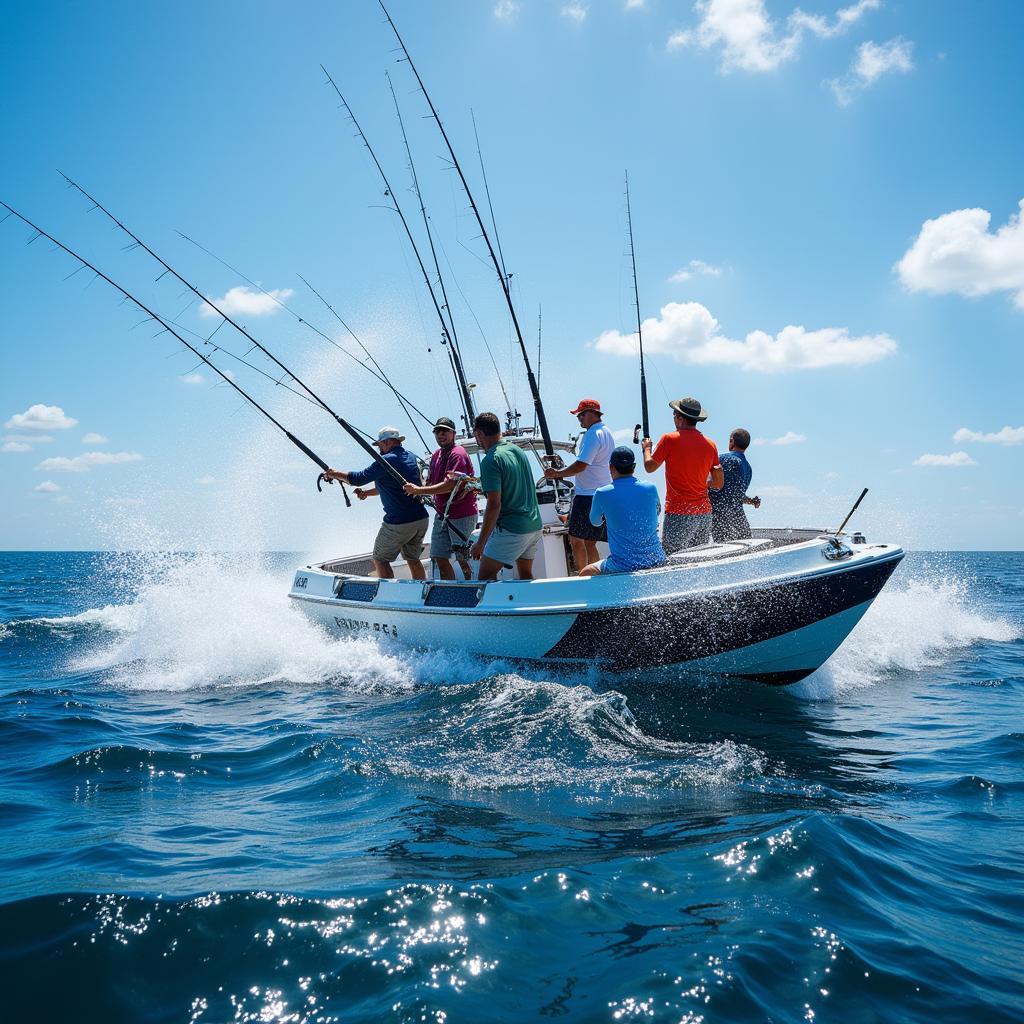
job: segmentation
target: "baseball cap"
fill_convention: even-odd
[[[454,421],[450,418],[446,416],[442,416],[438,418],[433,427],[434,430],[441,428],[449,429],[454,431],[456,429]]]
[[[570,415],[577,415],[581,412],[586,411],[590,411],[600,415],[602,414],[600,403],[596,399],[587,398],[580,400],[576,409],[570,411]]]
[[[632,449],[626,446],[618,446],[614,450],[610,457],[610,465],[621,471],[627,471],[635,468],[635,455]]]

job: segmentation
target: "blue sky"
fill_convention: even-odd
[[[554,432],[575,426],[567,412],[581,396],[599,397],[613,429],[631,429],[639,408],[622,175],[629,168],[655,435],[671,427],[666,398],[694,393],[711,411],[706,433],[724,445],[733,425],[751,429],[758,525],[835,525],[863,485],[872,489],[858,521],[871,535],[919,548],[1024,548],[1024,405],[1019,398],[1024,320],[1024,137],[1016,128],[1024,90],[1017,49],[1024,13],[1019,3],[768,0],[392,2],[395,15],[481,199],[469,108],[476,113],[501,237],[520,315],[532,339],[543,306],[542,388]],[[521,412],[531,406],[496,283],[436,136],[375,4],[20,4],[7,12],[0,48],[0,196],[195,332],[216,326],[144,253],[121,251],[125,240],[58,177],[56,167],[79,180],[208,296],[223,297],[246,283],[175,234],[188,233],[348,346],[296,274],[303,274],[327,296],[407,392],[430,414],[456,411],[425,290],[369,161],[322,80],[319,63],[329,67],[375,145],[408,213],[415,212],[385,70],[394,77],[432,219],[446,255],[457,327],[480,405],[504,412],[504,402],[473,313]],[[344,551],[372,537],[380,510],[367,504],[346,512],[336,492],[317,496],[313,468],[170,338],[155,338],[103,283],[69,275],[75,265],[10,219],[0,227],[0,424],[0,548],[233,547]],[[384,388],[284,312],[235,290],[239,318],[342,413],[367,430],[402,420]],[[239,380],[312,447],[343,469],[366,461],[325,415],[236,364]],[[225,329],[216,340],[246,351]]]

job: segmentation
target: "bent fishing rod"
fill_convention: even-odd
[[[450,331],[441,306],[411,229],[383,167],[345,97],[325,66],[321,63],[321,69],[340,100],[359,137],[367,149],[384,185],[386,198],[391,199],[391,208],[397,214],[414,253],[441,327],[442,343],[448,347],[465,412],[467,433],[471,429],[475,414],[470,387],[466,379],[459,351]]]
[[[441,134],[483,237],[494,269],[499,279],[524,361],[528,382],[535,407],[537,420],[542,436],[547,460],[554,466],[562,461],[555,454],[543,407],[538,385],[531,366],[529,356],[512,299],[508,280],[490,237],[465,175],[446,131],[420,75],[395,24],[382,0],[377,0],[427,102],[431,114]]]
[[[58,172],[71,185],[90,201],[133,241],[131,248],[140,247],[155,259],[165,270],[157,280],[169,273],[210,307],[266,356],[300,387],[320,407],[335,419],[338,424],[376,461],[380,463],[397,478],[404,479],[398,471],[393,467],[361,436],[360,432],[339,415],[317,394],[275,356],[256,338],[176,271],[120,221],[105,207],[75,182],[62,173]],[[318,480],[318,489],[321,480],[332,481],[322,476]]]
[[[642,423],[636,425],[634,430],[633,443],[638,444],[640,440],[640,432],[642,428],[644,438],[650,438],[650,432],[648,408],[648,396],[646,383],[641,319],[634,244],[631,217],[631,212],[628,175],[628,170],[625,175],[625,190],[628,232],[630,247],[636,313],[640,363],[641,414]]]
[[[5,202],[0,199],[0,205],[36,232],[35,238],[43,236],[82,265],[79,269],[86,268],[106,282],[162,328],[161,333],[169,333],[213,370],[222,379],[285,435],[287,439],[320,468],[321,474],[317,480],[317,487],[320,492],[322,480],[332,481],[325,476],[330,467],[324,460],[280,423],[276,418],[209,358],[176,331],[158,314],[89,261],[40,227]],[[362,446],[369,448],[368,444],[359,437],[354,428],[338,417],[339,421]],[[351,507],[351,500],[343,486],[342,491],[347,506]]]
[[[218,262],[287,312],[301,324],[325,340],[351,359],[391,390],[425,449],[430,449],[409,410],[415,411],[429,426],[435,423],[395,387],[379,363],[349,325],[325,299],[301,275],[297,275],[327,307],[362,350],[373,365],[372,367],[298,313],[274,294],[261,286],[215,253],[183,232],[177,231],[180,237]]]

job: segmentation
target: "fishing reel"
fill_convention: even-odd
[[[328,477],[325,472],[321,472],[316,480],[316,485],[318,493],[322,493],[322,484],[325,483],[331,485],[335,482],[333,478]],[[343,482],[339,480],[338,482],[341,487],[342,494],[347,507],[352,508],[352,503],[345,486]]]

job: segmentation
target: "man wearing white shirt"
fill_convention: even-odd
[[[600,403],[593,399],[583,399],[571,413],[576,416],[585,431],[580,441],[577,459],[569,466],[561,470],[547,469],[544,476],[553,481],[575,475],[575,492],[569,516],[569,538],[577,571],[599,560],[597,542],[607,540],[606,526],[595,527],[590,520],[590,511],[594,493],[599,488],[611,483],[609,460],[616,446],[612,433],[603,423]]]

